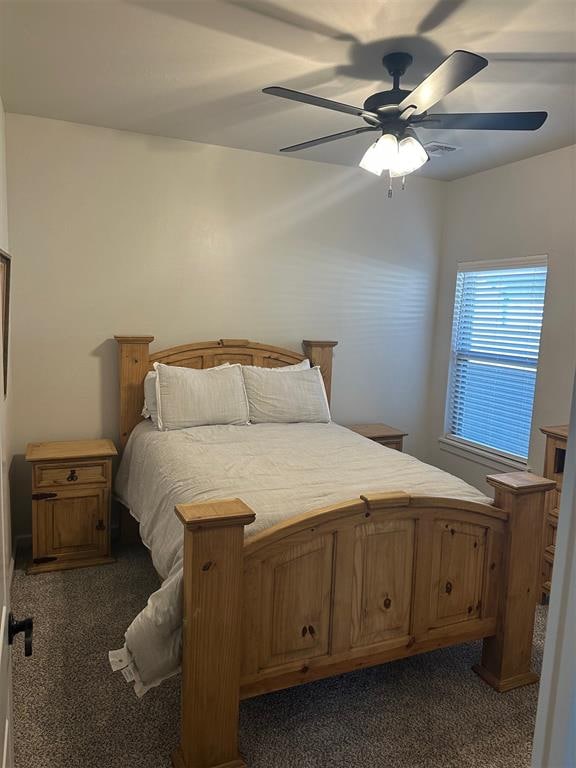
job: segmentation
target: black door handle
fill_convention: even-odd
[[[8,630],[8,643],[12,646],[14,637],[21,632],[24,632],[25,652],[25,656],[28,657],[32,655],[33,618],[29,617],[21,621],[16,620],[11,612],[9,615]]]

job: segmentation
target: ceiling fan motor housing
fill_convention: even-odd
[[[412,64],[413,60],[412,55],[406,52],[392,52],[387,54],[383,57],[382,62],[391,77],[399,77],[404,75],[408,67]]]
[[[400,78],[405,74],[406,70],[413,62],[413,57],[408,52],[392,52],[384,56],[382,60],[384,66],[393,80],[393,88],[391,89],[373,94],[367,98],[363,105],[366,110],[380,113],[385,118],[389,112],[392,115],[397,113],[397,107],[412,91],[400,89],[399,84]]]
[[[397,88],[373,94],[366,99],[363,105],[364,109],[373,112],[377,112],[383,107],[390,107],[390,110],[386,109],[381,111],[385,114],[389,111],[392,112],[397,112],[397,107],[412,91]]]

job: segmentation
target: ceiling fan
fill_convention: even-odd
[[[357,107],[298,91],[276,86],[264,88],[264,93],[364,118],[367,125],[282,148],[280,152],[294,152],[362,133],[378,132],[382,134],[368,149],[359,163],[360,167],[379,176],[388,169],[390,177],[403,177],[421,167],[429,158],[413,128],[435,129],[530,131],[540,128],[548,117],[545,111],[527,112],[428,114],[428,109],[489,65],[486,58],[470,52],[457,49],[412,91],[400,88],[400,80],[414,59],[408,52],[396,52],[385,55],[382,61],[393,81],[392,89],[373,94],[365,100],[363,107]]]

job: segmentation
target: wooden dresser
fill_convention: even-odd
[[[568,425],[558,426],[541,427],[541,431],[546,435],[546,446],[544,470],[544,477],[557,481],[557,488],[547,494],[544,539],[544,548],[542,560],[542,591],[546,596],[550,593],[556,538],[556,534],[565,462],[568,433]]]

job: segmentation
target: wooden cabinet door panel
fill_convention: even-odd
[[[355,528],[354,564],[353,569],[351,647],[360,647],[407,635],[409,631],[411,603],[415,529],[413,520],[400,520],[387,522],[363,524]]]
[[[314,537],[312,541],[296,543],[280,554],[262,562],[261,575],[261,589],[263,612],[262,631],[260,649],[260,668],[274,667],[304,658],[311,658],[327,654],[329,650],[333,560],[333,534]]]
[[[430,613],[431,627],[437,627],[479,618],[481,609],[482,584],[485,561],[487,528],[473,524],[438,520],[434,523],[432,562],[432,576],[430,598]]]
[[[61,491],[53,498],[35,501],[35,510],[36,526],[34,530],[36,559],[47,557],[70,557],[103,556],[108,554],[108,491],[101,489],[90,489],[82,493]]]

